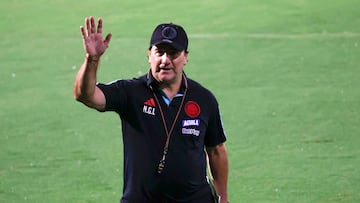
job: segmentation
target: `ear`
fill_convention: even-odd
[[[151,51],[149,48],[147,55],[148,59],[148,63],[150,63],[150,59]]]
[[[185,59],[184,65],[187,65],[188,59],[188,53],[186,51],[184,54],[184,61]]]

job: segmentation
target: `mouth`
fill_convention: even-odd
[[[169,67],[158,67],[157,70],[157,72],[164,71],[169,71],[173,69]]]

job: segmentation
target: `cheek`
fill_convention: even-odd
[[[149,62],[155,64],[156,64],[160,63],[161,59],[161,58],[151,55],[149,58]]]
[[[151,64],[152,68],[153,66],[157,66],[158,65],[158,61],[155,57],[151,56],[149,56],[149,60],[147,61]]]
[[[174,64],[176,64],[178,66],[182,66],[186,65],[187,61],[185,57],[183,57],[179,58],[181,57],[177,58],[178,59],[174,60]]]

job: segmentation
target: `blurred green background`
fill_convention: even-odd
[[[72,93],[73,80],[84,58],[84,54],[79,27],[84,24],[84,18],[91,15],[104,18],[104,34],[111,32],[113,36],[109,48],[103,57],[98,75],[98,81],[107,82],[117,79],[136,77],[147,72],[148,66],[146,55],[151,32],[158,23],[173,22],[183,25],[189,36],[189,63],[185,69],[188,75],[210,89],[218,98],[228,139],[227,144],[230,162],[229,197],[233,203],[246,202],[360,202],[360,147],[360,78],[360,0],[317,0],[278,0],[268,1],[252,0],[144,1],[125,1],[105,0],[101,1],[39,0],[28,1],[10,0],[2,2],[0,9],[0,161],[0,202],[8,203],[29,202],[119,202],[122,191],[122,144],[119,118],[113,113],[98,113],[73,100]]]

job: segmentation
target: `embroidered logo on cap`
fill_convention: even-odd
[[[177,31],[172,27],[165,27],[162,31],[162,35],[164,38],[172,40],[172,39],[176,38],[177,34]]]
[[[185,112],[189,117],[193,118],[199,116],[201,109],[200,111],[200,106],[194,101],[188,101],[185,105]]]

